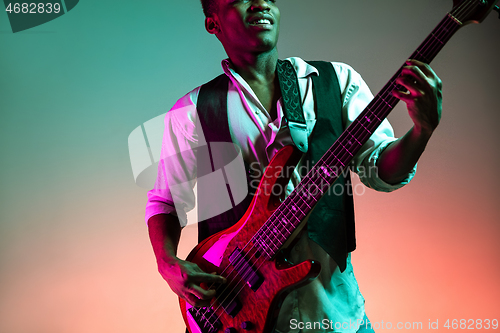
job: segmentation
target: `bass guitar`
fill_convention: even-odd
[[[180,298],[180,307],[186,325],[190,333],[203,333],[272,332],[282,300],[292,289],[305,285],[320,274],[320,264],[310,260],[291,266],[280,253],[285,244],[295,237],[317,202],[334,182],[374,131],[392,110],[399,100],[390,93],[395,89],[404,90],[395,81],[400,76],[403,65],[355,120],[312,168],[290,195],[284,201],[272,194],[274,185],[284,187],[290,180],[280,171],[296,166],[302,154],[293,146],[286,146],[275,155],[266,170],[250,205],[244,216],[233,226],[206,239],[195,247],[187,258],[206,272],[214,272],[227,278],[227,284],[201,287],[217,290],[209,307],[201,308],[193,307]],[[429,64],[442,48],[461,27],[470,23],[480,23],[496,6],[497,0],[455,0],[453,8],[409,58]]]

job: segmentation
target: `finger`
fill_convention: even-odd
[[[208,290],[204,289],[197,285],[193,284],[190,288],[189,291],[193,294],[200,299],[205,300],[209,300],[213,298],[216,294],[215,290],[212,289]]]
[[[428,85],[428,77],[423,73],[421,69],[415,66],[404,66],[402,70],[400,77],[408,77],[420,84],[423,85]]]
[[[401,91],[396,90],[392,90],[392,95],[406,103],[415,103],[415,97],[413,97],[410,93],[406,93]]]
[[[415,66],[420,69],[420,70],[426,77],[434,79],[440,81],[439,77],[437,75],[430,66],[430,65],[420,61],[414,59],[410,59],[406,61],[406,64]]]
[[[193,306],[198,307],[206,307],[210,306],[210,301],[208,300],[202,300],[196,297],[195,295],[191,294],[187,294],[187,296],[183,298],[187,301],[187,302]]]
[[[396,83],[402,86],[408,90],[408,93],[416,97],[422,96],[423,92],[420,88],[421,88],[422,84],[421,83],[416,81],[413,76],[408,76],[404,75],[406,76],[401,76],[396,79]]]
[[[227,283],[227,279],[226,278],[222,276],[217,274],[217,272],[213,272],[209,274],[216,277],[218,277],[223,278],[219,280],[223,282],[220,282],[218,281],[214,283]]]
[[[226,283],[227,280],[223,276],[211,274],[209,274],[202,272],[198,272],[200,273],[195,274],[190,278],[193,282],[210,284],[211,283]]]

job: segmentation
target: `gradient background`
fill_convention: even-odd
[[[219,64],[225,53],[215,38],[205,32],[199,1],[131,1],[89,0],[80,2],[70,13],[39,27],[13,34],[4,11],[0,16],[0,333],[182,332],[183,325],[176,298],[158,274],[143,218],[147,191],[134,184],[126,141],[132,129],[169,109],[179,97],[222,72]],[[440,331],[446,319],[500,319],[500,259],[499,144],[500,23],[495,12],[480,25],[469,26],[458,32],[432,64],[444,83],[444,110],[442,122],[421,159],[417,175],[410,185],[390,195],[367,190],[356,198],[358,247],[352,258],[369,317],[375,322],[423,322],[425,332],[429,321],[439,320]],[[290,56],[347,62],[360,72],[375,93],[451,8],[451,1],[431,0],[338,1],[334,0],[277,0],[283,15],[279,48],[281,58]],[[402,135],[412,126],[403,104],[389,116],[397,135]],[[196,228],[191,226],[184,230],[179,253],[184,257],[196,243]]]

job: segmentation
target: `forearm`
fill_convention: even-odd
[[[390,184],[397,184],[404,180],[412,170],[423,152],[432,133],[431,131],[426,131],[418,129],[414,126],[402,137],[390,144],[382,153],[377,163],[379,177],[384,181]]]
[[[215,295],[215,289],[206,290],[199,286],[201,282],[211,286],[215,283],[226,283],[225,277],[213,274],[209,274],[201,270],[197,264],[179,259],[176,255],[180,237],[181,228],[177,217],[169,214],[159,214],[151,217],[148,221],[149,235],[157,261],[159,272],[169,285],[173,292],[193,306],[202,307],[210,306],[210,301]]]
[[[162,262],[168,264],[173,264],[177,259],[177,252],[181,231],[180,223],[177,217],[170,214],[159,214],[151,217],[148,221],[149,236],[157,262]]]
[[[404,180],[417,162],[424,150],[433,132],[439,124],[442,110],[442,82],[428,65],[416,60],[408,60],[402,70],[401,76],[396,79],[396,83],[400,84],[405,89],[399,90],[394,90],[392,94],[406,103],[410,117],[412,118],[414,125],[411,130],[402,137],[387,147],[382,154],[377,162],[379,177],[386,182],[390,184],[396,184]]]

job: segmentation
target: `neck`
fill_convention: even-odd
[[[275,47],[274,49],[268,52],[253,54],[228,54],[230,60],[236,72],[242,76],[248,83],[254,82],[267,83],[273,82],[275,77],[276,64],[278,59],[278,53]]]

